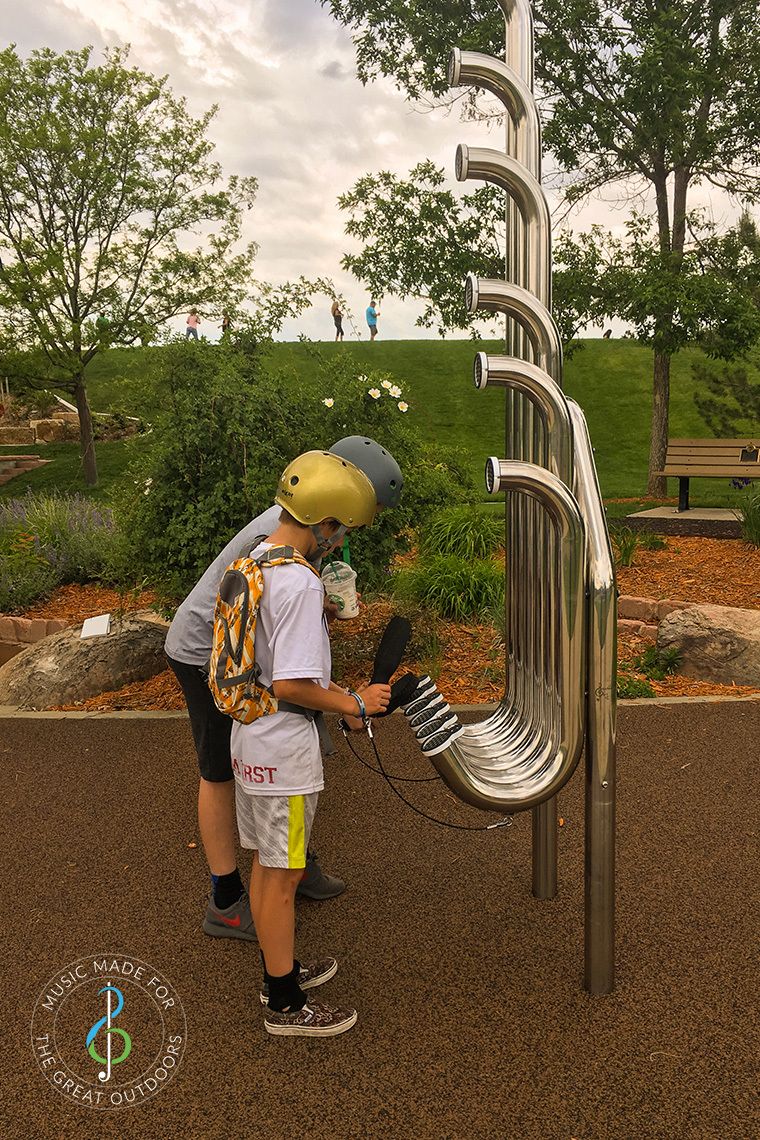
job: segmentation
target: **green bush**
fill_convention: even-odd
[[[760,547],[760,485],[754,485],[745,492],[742,498],[741,510],[742,514],[741,523],[742,536],[745,542],[755,547]]]
[[[490,557],[503,547],[505,539],[504,518],[498,512],[470,506],[449,508],[439,512],[419,534],[420,549],[426,556],[449,555],[464,559],[480,559]]]
[[[655,532],[645,528],[643,528],[637,532],[638,536],[638,545],[643,549],[648,551],[666,549],[668,544],[663,537]]]
[[[631,528],[623,526],[612,529],[610,534],[618,565],[622,567],[629,567],[633,564],[635,553],[640,544],[639,533]]]
[[[10,500],[0,505],[0,532],[28,535],[34,540],[35,554],[53,569],[56,584],[81,583],[100,580],[104,574],[111,555],[114,533],[112,513],[80,495],[68,495],[57,492],[36,495],[30,490],[23,497]]]
[[[627,674],[618,674],[617,681],[617,696],[620,698],[652,698],[656,696],[655,692],[648,680],[644,680]]]
[[[393,593],[404,602],[426,606],[442,617],[457,621],[475,618],[484,618],[504,601],[504,569],[492,560],[465,560],[450,556],[435,556],[399,573],[393,581]]]
[[[180,601],[227,542],[247,521],[272,505],[278,476],[289,461],[304,450],[326,448],[343,436],[357,434],[376,438],[397,458],[406,479],[400,507],[380,514],[374,526],[351,536],[351,558],[364,591],[384,586],[395,553],[409,544],[408,531],[446,501],[463,502],[476,497],[463,456],[423,447],[412,418],[399,408],[400,397],[391,396],[379,374],[356,375],[356,366],[347,355],[324,361],[316,356],[314,375],[307,385],[294,371],[274,371],[266,356],[244,355],[232,348],[182,342],[155,351],[154,358],[166,396],[165,413],[154,425],[155,442],[115,505],[123,540],[116,568],[121,581],[146,578],[166,601]]]
[[[676,648],[660,649],[654,645],[650,645],[642,653],[633,658],[632,665],[634,670],[651,680],[661,681],[678,670],[682,657],[681,653]]]
[[[18,529],[14,531],[7,527],[0,532],[0,613],[19,613],[35,602],[48,596],[57,583],[56,572],[36,550],[34,537]]]
[[[25,496],[9,500],[0,505],[0,610],[17,612],[45,597],[58,585],[102,580],[106,575],[115,539],[111,514],[79,495],[70,496],[59,493],[36,495],[29,491]]]

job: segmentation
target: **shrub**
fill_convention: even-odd
[[[682,657],[681,653],[676,648],[660,649],[653,645],[648,647],[640,654],[633,658],[632,667],[638,673],[642,674],[649,679],[660,681],[676,672],[680,664]]]
[[[662,536],[648,529],[644,528],[637,532],[638,538],[638,543],[641,548],[648,551],[666,549],[667,547],[667,542]]]
[[[19,613],[35,602],[49,595],[57,583],[57,577],[54,569],[36,550],[34,536],[24,532],[19,528],[13,530],[7,527],[0,534],[0,613]]]
[[[36,496],[30,489],[25,496],[11,500],[0,506],[0,531],[30,535],[33,539],[35,554],[52,568],[56,584],[79,583],[99,580],[104,574],[110,558],[114,528],[111,513],[78,494],[68,495],[55,492]]]
[[[394,595],[405,601],[428,607],[442,617],[457,621],[486,616],[504,600],[504,570],[496,562],[488,560],[464,560],[451,556],[436,556],[399,573],[393,581]]]
[[[741,509],[741,530],[744,541],[755,547],[760,547],[760,485],[756,485],[749,488],[743,495]]]
[[[622,567],[630,567],[633,563],[635,553],[640,544],[639,533],[628,527],[616,527],[611,532],[611,538],[616,557],[617,564]]]
[[[426,555],[449,555],[464,559],[480,559],[490,557],[505,545],[504,516],[496,511],[474,507],[452,507],[439,512],[420,533],[420,549]]]
[[[343,436],[360,433],[377,439],[396,457],[405,475],[405,487],[400,507],[381,513],[374,526],[351,536],[351,558],[364,591],[384,585],[395,553],[406,544],[411,527],[446,502],[465,502],[476,497],[464,456],[423,447],[417,429],[377,373],[357,376],[351,358],[340,356],[326,362],[316,357],[314,376],[308,384],[293,371],[272,371],[263,356],[239,354],[233,347],[212,348],[183,341],[155,351],[153,358],[167,393],[165,415],[154,424],[156,442],[132,473],[132,481],[116,503],[118,522],[126,537],[118,564],[119,577],[126,581],[146,577],[167,602],[182,599],[221,549],[247,521],[271,506],[279,474],[292,458],[309,449],[326,448]]]
[[[656,696],[655,692],[648,680],[641,679],[627,674],[618,674],[617,681],[617,696],[620,698],[652,698]]]

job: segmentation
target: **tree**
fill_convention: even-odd
[[[536,73],[545,113],[544,141],[565,173],[564,191],[568,202],[577,203],[604,187],[616,184],[629,200],[642,195],[652,201],[662,287],[651,293],[651,342],[654,350],[652,435],[649,462],[648,493],[663,496],[666,482],[660,475],[667,447],[670,363],[681,342],[674,299],[684,267],[690,190],[707,183],[751,203],[760,197],[760,102],[760,13],[755,0],[622,0],[614,6],[601,0],[538,0],[535,6],[537,21]],[[321,0],[341,22],[353,30],[359,77],[365,82],[377,75],[391,76],[409,97],[440,96],[447,90],[442,61],[454,44],[499,54],[503,51],[503,24],[493,0],[452,0],[436,5],[434,19],[429,5],[409,5],[400,0]]]
[[[440,336],[450,329],[468,329],[473,335],[481,317],[467,313],[464,304],[463,279],[469,271],[486,278],[503,276],[505,228],[503,193],[493,186],[480,187],[470,194],[456,196],[446,188],[445,171],[426,160],[412,169],[405,180],[388,171],[365,175],[338,199],[340,208],[349,215],[345,232],[363,242],[361,253],[343,255],[342,266],[366,284],[370,292],[424,300],[425,308],[416,323],[425,328],[437,326]],[[567,353],[575,336],[596,314],[593,295],[601,252],[591,244],[579,245],[564,233],[555,246],[553,282],[554,311]]]
[[[87,365],[108,345],[150,341],[169,318],[194,306],[204,315],[235,309],[244,295],[255,250],[251,243],[236,253],[243,213],[253,205],[256,179],[232,177],[224,184],[207,132],[217,108],[193,119],[184,100],[173,95],[165,80],[128,66],[128,49],[107,50],[102,64],[93,64],[91,47],[58,55],[47,49],[34,52],[24,61],[11,46],[0,53],[0,300],[3,310],[6,359],[19,375],[62,388],[74,396],[79,414],[84,475],[88,486],[98,481],[86,380]]]

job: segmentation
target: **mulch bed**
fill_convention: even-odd
[[[618,586],[621,593],[659,599],[667,598],[745,608],[760,608],[760,551],[737,540],[680,537],[669,539],[666,549],[654,551],[636,550],[634,566],[618,569]],[[503,691],[502,676],[504,654],[494,629],[487,625],[460,625],[442,621],[439,627],[440,651],[433,658],[409,655],[402,668],[414,672],[434,671],[441,691],[451,703],[487,703],[499,700]],[[395,609],[391,602],[377,601],[364,606],[358,619],[333,624],[335,659],[340,663],[342,683],[354,686],[366,680],[367,667],[382,630]],[[148,608],[155,598],[148,590],[136,596],[90,585],[60,587],[49,600],[26,611],[25,617],[59,618],[74,623],[99,613]],[[183,697],[172,672],[168,670],[147,681],[138,682],[65,708],[94,711],[130,709],[183,710]],[[750,695],[760,688],[719,685],[677,676],[650,682],[657,696]],[[631,633],[619,634],[620,670],[638,675],[630,662],[652,642]]]
[[[733,607],[753,609],[760,608],[760,548],[755,548],[739,540],[675,536],[666,539],[667,545],[663,550],[636,549],[633,566],[619,568],[617,572],[618,587],[621,594],[660,599],[675,599]]]

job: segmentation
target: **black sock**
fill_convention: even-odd
[[[227,909],[240,899],[243,893],[243,885],[237,866],[234,871],[228,874],[219,876],[211,875],[214,905],[219,909]]]
[[[265,983],[269,984],[271,980],[271,976],[267,971],[265,959],[263,952],[260,949],[260,956],[264,978]],[[297,960],[294,959],[294,968],[296,972],[296,977],[298,977],[301,969],[301,963]]]
[[[301,990],[298,980],[300,967],[298,962],[294,961],[293,969],[283,976],[274,976],[265,974],[269,989],[268,1005],[270,1010],[296,1012],[302,1009],[306,1002],[306,994]]]

